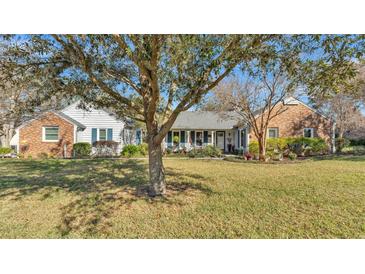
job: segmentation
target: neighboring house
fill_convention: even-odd
[[[126,122],[121,120],[104,110],[98,109],[93,109],[85,110],[78,107],[79,102],[75,102],[61,111],[57,112],[49,111],[23,124],[17,128],[15,136],[11,139],[11,145],[19,152],[25,155],[37,156],[41,153],[51,154],[57,157],[63,157],[67,158],[73,156],[73,144],[80,142],[86,142],[93,144],[97,141],[114,141],[119,143],[119,152],[125,143],[125,135],[130,135],[131,128],[126,126]],[[140,143],[142,138],[141,133],[139,133],[133,143]]]
[[[238,116],[233,113],[220,114],[212,111],[186,111],[179,115],[165,139],[165,146],[168,148],[185,148],[190,149],[193,147],[200,148],[209,145],[217,146],[225,152],[232,152],[237,149],[242,149],[248,152],[249,142],[256,139],[254,134],[247,125],[243,126]],[[269,124],[267,138],[290,137],[319,137],[325,139],[328,145],[332,146],[333,134],[333,123],[327,118],[299,100],[292,98],[288,98],[279,104],[284,104],[285,111],[272,119]],[[177,139],[180,141],[174,143]]]

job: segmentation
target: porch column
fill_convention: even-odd
[[[211,145],[214,146],[214,131],[211,131]]]
[[[246,145],[246,149],[245,147],[246,152],[249,152],[249,140],[250,142],[249,137],[249,133],[250,131],[248,127],[246,127],[245,131]]]
[[[186,131],[187,137],[186,139],[187,143],[186,147],[189,149],[190,149],[191,145],[191,141],[190,136],[191,138],[190,133],[190,131]]]

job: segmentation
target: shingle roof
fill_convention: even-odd
[[[186,111],[180,113],[172,127],[172,129],[212,129],[210,130],[218,129],[216,130],[223,129],[231,129],[237,126],[239,119],[238,115],[233,112],[218,113],[213,111]]]

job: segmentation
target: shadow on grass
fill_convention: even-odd
[[[332,155],[328,155],[313,157],[312,159],[315,161],[329,160],[344,161],[361,162],[365,162],[365,155],[348,155],[334,154],[330,154]]]
[[[152,199],[145,195],[140,195],[137,190],[148,184],[148,168],[147,163],[139,160],[129,160],[125,161],[113,160],[66,160],[24,161],[2,161],[0,169],[2,173],[0,180],[0,198],[12,200],[22,199],[33,194],[39,194],[40,199],[52,199],[60,190],[71,193],[76,195],[61,208],[61,222],[58,227],[59,233],[64,237],[73,232],[90,237],[97,234],[107,235],[111,224],[109,219],[117,211],[130,209],[133,203],[139,200],[143,200],[152,203],[162,203],[168,205],[182,205],[184,199],[175,199],[181,195],[186,195],[190,192],[199,192],[209,196],[213,191],[200,182],[205,180],[201,175],[187,173],[174,169],[166,168],[167,184],[167,196]],[[6,169],[14,173],[6,176]]]

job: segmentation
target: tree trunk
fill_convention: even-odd
[[[10,124],[4,124],[3,127],[3,134],[0,138],[1,138],[1,146],[4,147],[10,147],[10,142],[15,133],[14,125],[12,123]]]
[[[165,170],[163,164],[162,157],[163,153],[161,143],[157,145],[153,142],[153,137],[148,137],[149,162],[149,166],[150,184],[149,195],[153,197],[165,194],[166,189],[165,182]]]
[[[260,138],[258,139],[259,151],[259,160],[261,161],[265,161],[266,157],[266,146],[265,141]]]

